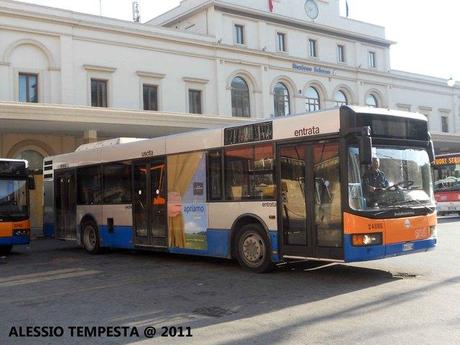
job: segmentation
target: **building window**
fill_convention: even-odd
[[[369,52],[369,67],[372,68],[376,68],[376,53],[374,52]]]
[[[201,90],[189,89],[188,95],[189,97],[189,112],[191,113],[198,114],[202,114],[202,92]]]
[[[287,50],[286,43],[286,35],[287,34],[278,32],[277,35],[277,51],[284,52],[288,51]]]
[[[108,102],[107,101],[107,81],[105,80],[95,79],[91,79],[91,105],[94,107],[107,107]]]
[[[305,98],[306,96],[306,111],[309,112],[319,111],[320,109],[320,97],[318,92],[316,88],[312,87],[309,87],[306,91]]]
[[[240,44],[241,45],[245,44],[244,30],[244,26],[242,25],[237,24],[234,26],[235,30],[235,40],[236,44]]]
[[[345,49],[344,45],[337,45],[337,54],[338,62],[343,63],[345,62]]]
[[[232,114],[232,115],[236,117],[250,117],[250,103],[249,88],[246,82],[242,77],[236,77],[232,80],[231,87]]]
[[[449,131],[449,129],[448,116],[441,116],[441,122],[442,132],[444,133],[448,133]]]
[[[157,111],[158,111],[158,86],[154,85],[143,84],[143,104],[144,110]]]
[[[273,92],[274,94],[274,114],[276,117],[281,116],[285,116],[290,114],[290,99],[289,92],[287,88],[283,83],[279,82],[274,86]]]
[[[335,100],[337,107],[338,107],[349,104],[348,103],[348,100],[344,92],[340,90],[338,90],[335,95]]]
[[[375,108],[379,107],[379,103],[376,96],[372,94],[369,94],[366,99],[366,105],[369,107]]]
[[[34,150],[25,150],[15,157],[17,159],[23,159],[28,161],[28,167],[29,171],[36,174],[37,172],[41,172],[43,169],[43,162],[44,156],[40,153]]]
[[[317,41],[312,39],[309,39],[309,56],[312,57],[317,57]]]
[[[19,102],[25,102],[38,103],[38,74],[19,73]]]

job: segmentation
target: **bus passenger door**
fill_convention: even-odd
[[[162,248],[167,247],[166,214],[166,197],[165,192],[166,172],[164,159],[156,159],[133,164],[133,207],[134,245],[142,247],[158,247]]]
[[[61,239],[76,239],[76,207],[77,203],[76,198],[76,193],[75,176],[73,171],[67,171],[65,172],[59,172],[55,174],[55,199],[56,221],[56,238]]]
[[[278,213],[279,225],[279,233],[281,252],[282,256],[297,257],[314,257],[314,250],[311,227],[312,227],[310,215],[312,211],[311,202],[312,194],[309,182],[313,178],[306,162],[310,162],[311,153],[309,147],[305,144],[296,144],[294,145],[283,145],[278,147],[277,167],[279,182],[279,203]]]
[[[343,259],[342,239],[343,235],[342,224],[340,174],[339,165],[339,145],[336,141],[331,143],[311,144],[306,143],[282,145],[278,147],[278,154],[277,165],[279,181],[279,229],[281,252],[283,256],[329,259]]]

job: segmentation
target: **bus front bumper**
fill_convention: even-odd
[[[385,258],[421,252],[425,252],[432,249],[437,245],[437,238],[431,238],[424,240],[420,240],[407,242],[378,245],[358,247],[352,245],[351,235],[346,235],[344,241],[344,246],[345,262],[356,262],[372,260]]]
[[[14,231],[13,236],[7,237],[0,237],[0,246],[22,245],[26,245],[30,244],[30,231],[28,230],[18,230]]]

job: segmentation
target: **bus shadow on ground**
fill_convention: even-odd
[[[168,254],[139,252],[134,255],[143,260],[150,258],[160,262],[170,274],[171,278],[162,282],[168,287],[168,291],[157,290],[157,293],[142,296],[141,288],[136,296],[140,296],[139,307],[132,313],[126,310],[123,317],[108,319],[109,323],[134,325],[140,327],[153,326],[157,327],[170,325],[190,327],[194,330],[211,327],[268,314],[276,314],[288,308],[305,305],[389,283],[402,279],[387,271],[339,264],[312,271],[305,271],[315,267],[317,263],[307,262],[286,265],[269,274],[256,274],[242,270],[235,261],[193,256],[180,256]],[[235,344],[260,342],[260,338],[237,340]],[[266,343],[273,342],[273,338],[265,337]],[[311,313],[312,322],[317,323]],[[172,278],[179,271],[178,278]],[[162,279],[160,273],[158,281]],[[148,285],[154,289],[153,285]]]

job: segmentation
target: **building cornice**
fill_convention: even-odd
[[[69,106],[49,104],[36,104],[12,102],[0,102],[0,120],[23,120],[27,121],[72,123],[72,126],[78,129],[78,126],[91,125],[139,125],[156,127],[165,126],[195,128],[202,128],[215,127],[250,122],[250,119],[213,115],[197,115],[185,113],[141,111],[113,108],[100,108],[81,106]]]
[[[113,73],[118,69],[114,67],[101,66],[93,65],[84,64],[86,65],[83,65],[83,68],[88,71],[98,72]]]
[[[358,34],[353,32],[335,28],[315,23],[304,22],[300,20],[279,15],[264,12],[247,8],[242,9],[238,7],[228,4],[216,1],[215,9],[220,11],[226,13],[247,17],[258,20],[262,20],[269,23],[278,24],[304,30],[312,31],[321,34],[332,35],[334,36],[380,46],[387,47],[395,43],[395,42],[370,36]]]
[[[146,78],[161,79],[165,78],[166,74],[152,72],[142,71],[136,71],[137,76]]]
[[[207,79],[205,79],[193,77],[184,77],[182,78],[184,82],[194,83],[199,84],[206,84],[210,81]]]

